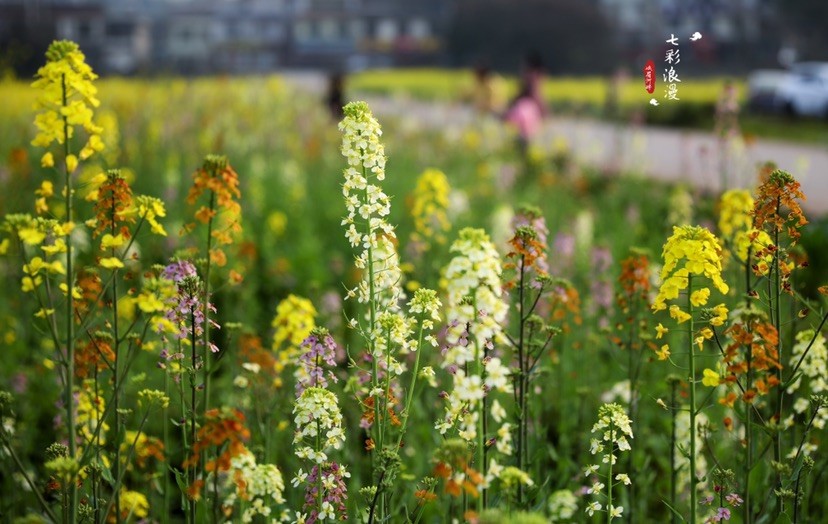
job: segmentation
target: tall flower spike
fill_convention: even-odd
[[[654,311],[667,309],[666,301],[677,299],[681,291],[687,289],[690,276],[695,275],[703,276],[710,280],[713,286],[724,295],[730,289],[721,277],[721,249],[718,239],[705,228],[694,226],[674,226],[672,235],[665,244],[663,250],[664,263],[661,274],[661,286],[652,307]],[[694,292],[694,306],[706,305],[709,295],[709,288],[700,288]],[[671,308],[671,316],[681,321],[681,310]]]
[[[786,293],[793,294],[789,280],[791,272],[797,265],[791,259],[791,248],[796,245],[801,235],[799,230],[808,223],[797,200],[805,200],[805,195],[801,192],[800,185],[791,174],[777,169],[770,174],[767,180],[759,187],[754,208],[754,229],[749,236],[751,242],[759,244],[756,250],[757,264],[753,266],[754,272],[760,276],[769,272],[769,263],[775,265],[780,279],[779,284]],[[784,246],[780,234],[786,234],[790,244]]]
[[[729,289],[722,277],[721,249],[718,239],[705,228],[686,225],[673,228],[673,234],[663,246],[663,266],[661,274],[661,285],[652,307],[653,311],[667,310],[667,301],[675,301],[682,292],[685,311],[676,302],[669,306],[670,316],[680,324],[688,321],[688,351],[689,411],[690,427],[695,429],[698,412],[696,401],[696,383],[695,344],[702,350],[705,341],[713,337],[713,331],[708,325],[696,332],[694,309],[706,305],[711,294],[709,283],[724,295]],[[728,310],[722,304],[709,310],[706,323],[712,326],[722,326]],[[696,522],[696,499],[699,480],[691,474],[690,487],[689,521]],[[695,471],[697,454],[696,433],[691,430],[689,451],[690,471]],[[669,348],[663,347],[659,359],[669,357]]]
[[[65,41],[54,41],[46,51],[47,63],[38,70],[37,79],[31,86],[40,91],[34,106],[39,113],[34,120],[38,131],[32,145],[47,148],[54,142],[64,144],[66,140],[73,137],[76,127],[82,127],[88,135],[88,139],[79,154],[81,161],[102,150],[104,146],[100,138],[102,128],[93,122],[93,108],[98,107],[97,90],[93,83],[97,76],[85,61],[85,57],[75,42]],[[77,158],[70,154],[66,160],[70,173],[77,166]],[[51,153],[45,153],[42,163],[47,166],[53,163]]]
[[[722,194],[719,205],[719,219],[718,224],[719,230],[723,238],[728,239],[733,239],[734,235],[740,231],[751,229],[753,220],[751,215],[754,207],[754,201],[749,191],[740,189],[731,189]]]
[[[460,231],[459,238],[451,247],[451,252],[456,253],[446,269],[445,278],[448,283],[447,290],[447,310],[446,315],[449,326],[447,334],[447,343],[452,347],[446,357],[446,361],[460,366],[474,358],[469,349],[458,344],[468,323],[475,323],[472,335],[481,347],[489,341],[499,342],[502,336],[502,325],[506,317],[507,305],[501,298],[502,292],[501,278],[502,270],[499,256],[488,236],[482,229],[467,228]],[[477,313],[474,309],[483,313],[476,321]],[[465,297],[472,297],[472,301],[467,301]]]
[[[435,169],[427,169],[419,176],[413,195],[413,203],[411,207],[411,215],[414,221],[414,231],[411,237],[412,241],[419,243],[423,252],[427,251],[433,242],[442,245],[445,241],[445,232],[449,231],[450,225],[447,215],[449,200],[450,187],[447,177],[442,171]]]
[[[753,228],[753,214],[755,203],[753,198],[748,191],[735,189],[726,192],[722,195],[719,205],[719,230],[723,240],[740,262],[746,262],[750,251],[754,260],[756,254],[765,251],[773,245],[771,238],[765,231]],[[772,256],[766,255],[755,261],[756,267],[761,269],[761,273],[766,273]]]
[[[356,297],[360,303],[373,302],[381,307],[396,310],[402,297],[401,276],[395,244],[396,238],[393,226],[386,219],[390,212],[390,199],[374,181],[384,181],[386,159],[383,146],[379,139],[382,133],[380,126],[365,102],[351,102],[345,108],[345,118],[338,124],[342,135],[341,152],[349,164],[344,173],[343,195],[345,199],[347,214],[341,224],[346,227],[346,236],[353,248],[360,250],[355,263],[356,267],[365,271],[366,276],[355,289],[349,292],[349,297]]]
[[[586,478],[595,475],[601,475],[606,484],[600,480],[595,480],[587,492],[597,498],[601,496],[606,497],[606,507],[594,500],[587,507],[586,512],[591,516],[597,511],[605,510],[608,514],[608,521],[621,516],[624,508],[614,504],[613,489],[616,485],[622,484],[627,485],[631,484],[631,479],[627,474],[614,472],[614,467],[618,459],[616,453],[632,450],[629,440],[633,439],[632,424],[624,409],[618,404],[603,404],[599,409],[599,418],[591,432],[597,436],[591,439],[590,448],[591,455],[600,455],[602,464],[607,471],[605,475],[598,472],[603,468],[599,465],[589,465],[585,471]],[[606,495],[602,492],[606,488]]]
[[[194,183],[187,196],[187,202],[191,205],[195,204],[204,193],[208,192],[210,196],[208,205],[202,205],[195,213],[195,219],[207,225],[210,232],[207,242],[209,260],[222,268],[226,263],[226,256],[221,246],[232,244],[235,236],[241,233],[241,207],[238,201],[240,195],[238,175],[229,163],[225,155],[206,155],[202,167],[193,174]]]
[[[484,230],[467,228],[460,231],[459,239],[452,244],[451,251],[456,254],[446,269],[447,293],[446,319],[448,323],[446,338],[447,348],[443,365],[452,372],[453,389],[446,397],[446,413],[435,427],[443,434],[456,425],[460,438],[476,446],[475,468],[481,473],[478,488],[486,488],[494,478],[494,474],[501,469],[496,462],[491,465],[489,475],[485,460],[486,420],[488,416],[487,395],[494,391],[508,391],[510,386],[508,377],[509,371],[500,358],[487,355],[487,350],[502,339],[502,327],[508,309],[502,298],[502,269],[498,253]],[[509,423],[504,423],[498,432],[498,452],[511,455],[511,428]],[[477,500],[477,511],[484,510],[483,496]]]
[[[295,428],[294,440],[296,456],[310,463],[309,471],[299,470],[292,481],[294,487],[305,484],[305,504],[303,509],[307,511],[306,523],[347,518],[345,503],[347,497],[344,479],[350,476],[343,465],[329,461],[328,452],[342,448],[346,437],[342,427],[343,419],[336,394],[326,389],[327,383],[324,376],[323,365],[334,365],[335,343],[325,328],[316,328],[303,344],[305,351],[301,358],[305,378],[297,386],[297,397],[293,409]]]

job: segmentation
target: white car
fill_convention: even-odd
[[[758,70],[753,72],[748,76],[747,81],[748,94],[747,101],[749,109],[759,112],[766,112],[771,113],[779,111],[776,99],[778,90],[787,78],[789,74],[787,70]]]
[[[790,71],[778,87],[776,91],[775,104],[777,108],[790,115],[819,117],[828,118],[828,62],[807,62],[793,65]]]

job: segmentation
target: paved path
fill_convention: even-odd
[[[802,206],[811,214],[828,214],[828,145],[804,145],[776,140],[759,139],[747,144],[739,139],[723,147],[712,133],[647,126],[618,127],[602,121],[554,116],[545,126],[538,143],[550,145],[561,139],[565,139],[580,163],[600,168],[619,168],[662,180],[685,181],[703,189],[717,190],[723,187],[751,187],[755,179],[757,165],[770,161],[793,174],[800,182],[807,199]],[[475,115],[469,107],[457,104],[433,103],[408,99],[403,101],[389,97],[370,96],[366,99],[379,117],[400,116],[419,119],[424,125],[442,126],[474,123]],[[289,79],[307,89],[320,92],[324,85],[324,79],[311,75],[288,75]],[[727,172],[726,180],[720,175]]]
[[[729,187],[751,187],[756,176],[756,166],[767,161],[774,161],[779,167],[792,173],[800,182],[807,199],[803,206],[807,212],[815,214],[828,214],[828,145],[821,147],[774,140],[756,140],[748,145],[738,140],[724,146],[710,133],[646,126],[617,127],[612,124],[595,120],[553,117],[545,126],[538,143],[550,145],[561,139],[565,140],[581,163],[600,168],[620,168],[625,171],[636,172],[658,179],[673,181],[684,181],[705,189],[718,190],[723,184]],[[407,116],[431,125],[446,124],[473,124],[475,117],[473,111],[466,106],[439,104],[410,100],[402,102],[385,97],[367,97],[372,109],[379,116]],[[722,164],[726,167],[726,180],[722,180]]]

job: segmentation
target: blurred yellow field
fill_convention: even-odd
[[[447,100],[461,99],[464,92],[473,86],[473,73],[469,70],[413,69],[409,70],[372,70],[353,74],[348,83],[353,90],[377,93],[406,93],[420,98]],[[544,83],[544,95],[551,104],[579,104],[599,106],[605,103],[610,79],[603,77],[548,77]],[[700,79],[685,78],[680,87],[680,97],[683,101],[699,103],[715,103],[727,78],[716,77]],[[623,106],[646,104],[652,96],[645,91],[642,79],[637,71],[630,74],[622,89],[620,99]],[[507,91],[513,94],[518,87],[514,77],[504,77],[503,82]],[[744,82],[740,79],[731,79],[736,86],[740,97],[745,97]]]

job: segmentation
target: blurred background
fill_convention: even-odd
[[[690,180],[704,188],[720,190],[750,183],[758,165],[772,159],[782,168],[799,174],[811,198],[809,210],[828,213],[828,132],[828,0],[97,0],[0,0],[0,79],[26,81],[33,77],[49,43],[56,38],[77,41],[95,71],[105,77],[148,78],[158,80],[243,77],[247,79],[279,77],[316,99],[338,119],[343,103],[358,98],[370,101],[381,117],[404,116],[421,120],[422,125],[441,128],[451,122],[472,121],[484,114],[516,127],[520,97],[528,94],[542,109],[535,123],[518,125],[524,144],[547,148],[563,140],[582,163],[613,171],[632,171],[669,180]],[[669,100],[663,76],[671,34],[678,38],[678,100]],[[655,65],[655,92],[644,90],[643,67],[651,59]]]
[[[608,74],[621,65],[639,70],[647,58],[658,58],[668,34],[689,35],[698,30],[704,39],[682,50],[684,72],[696,74],[744,74],[754,69],[786,67],[797,61],[826,59],[828,2],[819,0],[270,0],[0,0],[0,71],[28,78],[35,70],[49,42],[57,38],[77,40],[94,69],[103,74],[132,75],[248,74],[303,68],[354,71],[368,68],[421,66],[466,67],[484,62],[491,67],[504,72],[517,71],[520,57],[529,49],[538,50],[550,74]]]

